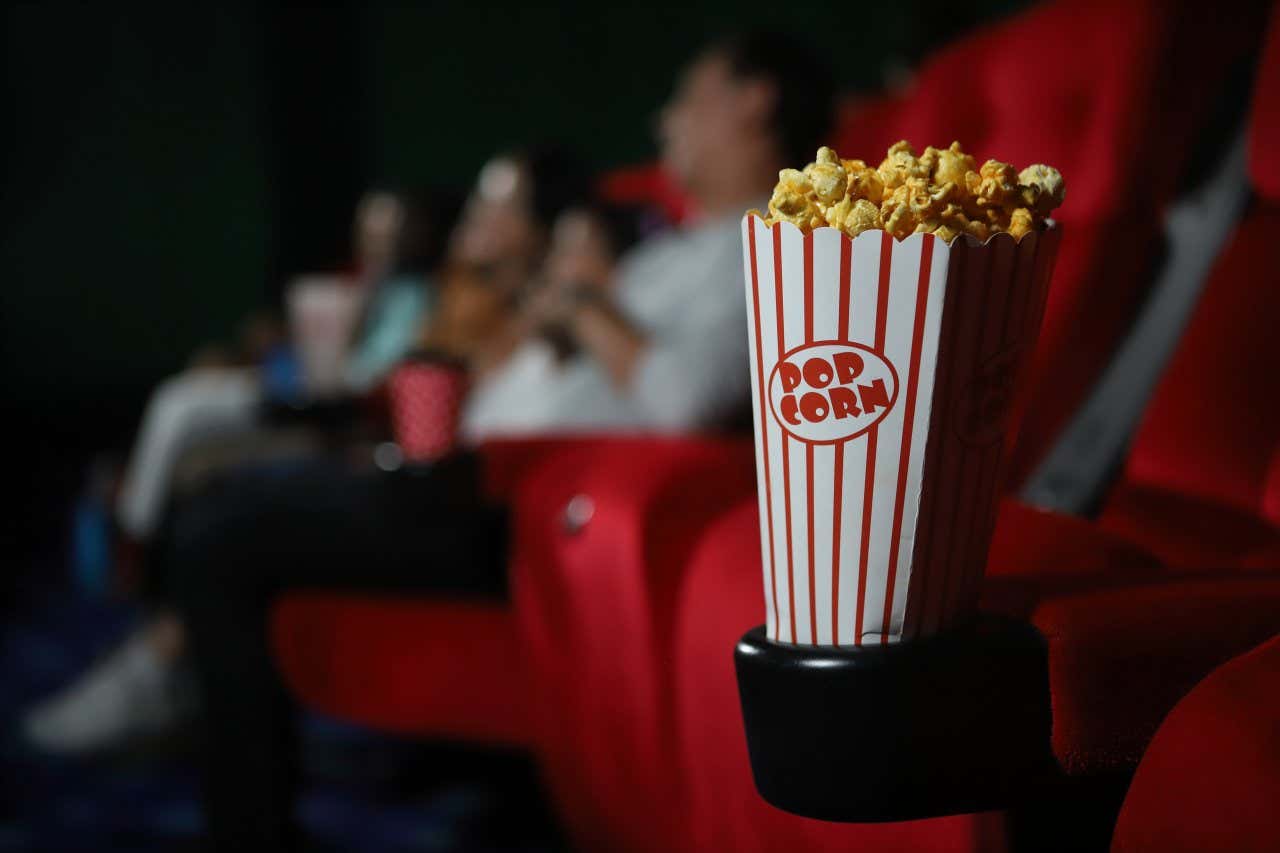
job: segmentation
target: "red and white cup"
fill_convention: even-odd
[[[393,429],[397,443],[408,461],[419,463],[434,462],[450,454],[457,447],[459,415],[469,387],[468,373],[461,363],[441,357],[425,355],[410,358],[395,369],[389,380],[389,390]]]
[[[768,639],[778,642],[832,647],[892,643],[935,635],[974,614],[1009,446],[1016,427],[1015,394],[1037,338],[1061,231],[1054,223],[1019,240],[1000,233],[984,243],[962,235],[949,246],[933,235],[915,234],[899,243],[883,230],[867,231],[853,239],[831,227],[804,233],[787,222],[768,227],[756,214],[742,220]]]

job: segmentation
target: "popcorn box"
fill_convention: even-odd
[[[390,404],[395,438],[407,460],[420,463],[435,461],[449,454],[456,446],[459,415],[469,385],[467,373],[461,364],[447,359],[421,356],[406,361],[395,369],[389,381]]]
[[[744,266],[750,342],[767,635],[774,642],[837,646],[893,643],[937,634],[975,612],[1008,447],[1013,441],[1016,391],[1037,337],[1061,232],[1053,223],[1016,241],[1003,232],[983,243],[963,235],[948,245],[931,234],[914,234],[899,243],[881,229],[850,237],[831,227],[805,233],[786,221],[770,226],[751,213],[743,221]]]

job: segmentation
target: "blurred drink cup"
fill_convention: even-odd
[[[303,386],[307,396],[318,399],[336,396],[343,391],[347,359],[362,306],[362,292],[337,276],[306,276],[298,279],[291,285],[287,298],[290,330],[301,368]]]
[[[395,438],[407,460],[416,463],[434,462],[448,455],[456,448],[459,416],[468,387],[468,374],[461,362],[435,353],[420,353],[411,357],[395,369],[390,380],[390,401]]]

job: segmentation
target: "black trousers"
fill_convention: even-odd
[[[480,500],[474,463],[464,457],[427,473],[358,471],[338,461],[314,461],[241,472],[225,479],[175,508],[157,555],[167,591],[184,618],[205,711],[202,775],[208,835],[215,850],[294,850],[300,845],[293,813],[299,770],[294,709],[270,652],[268,622],[273,602],[287,590],[332,589],[403,595],[505,596],[506,519],[504,511]]]

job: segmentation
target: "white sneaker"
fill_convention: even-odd
[[[161,660],[140,633],[127,641],[124,646],[95,666],[73,684],[28,712],[22,722],[23,731],[29,743],[49,753],[80,754],[102,751],[122,745],[134,737],[162,732],[175,724],[179,716],[172,686],[174,668]]]

